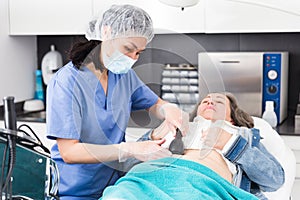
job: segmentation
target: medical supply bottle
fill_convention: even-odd
[[[274,102],[272,101],[266,101],[265,108],[265,110],[262,116],[262,118],[270,124],[272,128],[275,128],[277,125],[277,118],[276,114],[274,110]]]
[[[37,99],[42,100],[44,103],[44,96],[43,87],[42,78],[42,74],[41,70],[36,70],[36,74],[35,72],[36,77],[36,81],[35,94],[34,98]]]

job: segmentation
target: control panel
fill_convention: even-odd
[[[278,124],[280,121],[280,105],[281,79],[281,54],[273,53],[267,53],[263,55],[263,96],[262,109],[264,112],[265,108],[265,102],[268,101],[273,101],[274,103],[274,110],[276,114],[278,119]]]

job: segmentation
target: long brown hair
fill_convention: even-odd
[[[230,103],[231,118],[233,121],[233,125],[241,127],[242,126],[250,128],[253,128],[254,126],[254,122],[252,117],[246,112],[240,108],[239,107],[236,99],[233,94],[226,92],[227,93],[223,93],[228,99]],[[201,101],[199,101],[192,112],[190,114],[190,121],[191,121],[196,117],[197,113],[198,107],[201,103]]]

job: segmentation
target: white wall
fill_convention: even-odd
[[[8,5],[9,0],[0,0],[0,65],[0,105],[4,105],[3,104],[2,100],[4,96],[15,96],[15,103],[23,100],[30,99],[34,97],[35,77],[35,69],[37,69],[37,51],[36,36],[9,36],[9,20]]]

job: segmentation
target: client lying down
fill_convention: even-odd
[[[260,142],[260,137],[259,130],[253,128],[253,118],[238,107],[235,98],[230,94],[213,93],[204,98],[197,106],[197,115],[191,123],[189,133],[183,138],[185,150],[183,155],[175,155],[171,158],[166,158],[142,163],[134,167],[122,178],[113,186],[108,187],[103,194],[103,199],[257,199],[267,199],[261,191],[276,191],[284,182],[284,172],[281,166],[278,162],[264,147]],[[153,131],[150,136],[146,134],[144,138],[150,138],[154,140],[166,138],[168,142],[169,134],[168,126],[163,123],[158,128]],[[164,144],[167,148],[170,142]]]

